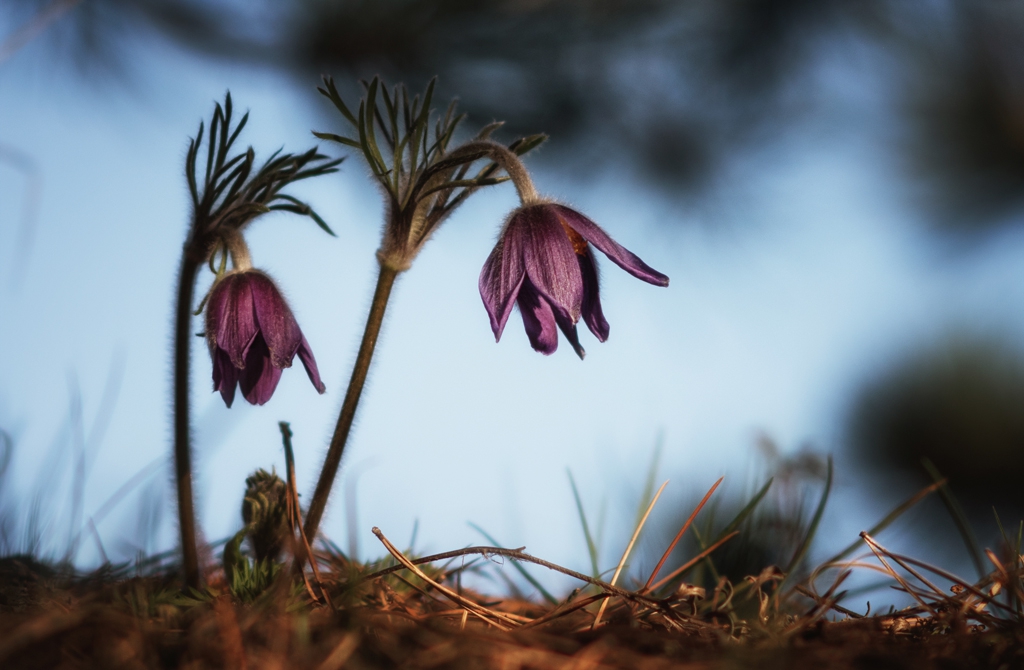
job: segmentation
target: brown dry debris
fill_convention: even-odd
[[[578,596],[588,607],[546,607],[530,601],[510,600],[495,604],[470,591],[455,592],[456,584],[443,571],[423,569],[424,579],[398,573],[369,579],[323,570],[324,586],[332,592],[334,608],[309,600],[300,580],[291,586],[282,578],[260,599],[247,604],[212,586],[204,597],[185,598],[165,579],[82,580],[52,587],[33,602],[0,611],[0,667],[5,669],[64,668],[166,668],[255,670],[285,668],[341,669],[408,668],[591,670],[618,668],[640,670],[726,668],[1024,668],[1024,630],[1016,621],[984,627],[970,620],[955,603],[968,592],[953,593],[944,604],[931,603],[937,614],[904,611],[895,615],[830,620],[779,614],[764,625],[755,622],[739,625],[725,616],[694,610],[693,603],[661,601],[662,610],[652,612],[650,600]],[[599,601],[609,602],[603,626],[591,630]],[[448,581],[451,598],[432,585]]]
[[[699,559],[710,563],[710,551],[733,535],[727,528],[716,542],[662,580],[655,581],[680,532],[653,573],[632,591],[615,582],[629,554],[628,547],[610,584],[514,549],[472,547],[419,558],[403,554],[375,527],[391,563],[357,564],[334,549],[312,552],[307,543],[291,542],[298,560],[293,566],[243,563],[233,572],[211,567],[204,591],[183,592],[174,566],[136,565],[137,576],[110,566],[83,578],[64,566],[51,567],[27,557],[0,558],[0,670],[48,668],[270,670],[300,668],[324,670],[393,668],[479,670],[724,669],[751,667],[782,670],[812,668],[896,670],[906,668],[1024,670],[1024,558],[1018,548],[985,554],[995,569],[973,584],[930,564],[886,549],[869,533],[800,580],[774,565],[733,584],[723,575],[711,589],[679,581]],[[543,591],[544,603],[514,597],[496,601],[462,587],[462,576],[480,558],[500,558],[520,564],[529,563],[573,577],[583,585],[561,602]],[[842,607],[842,586],[854,569],[881,573],[916,603],[901,610],[867,616]],[[847,560],[862,545],[871,552]],[[896,510],[917,503],[921,493]]]

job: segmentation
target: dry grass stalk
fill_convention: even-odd
[[[614,587],[634,546],[649,516],[668,483],[667,479],[657,491],[635,529],[631,538],[617,566],[610,583]],[[608,604],[608,599],[602,601],[601,605],[591,627],[593,629],[598,627]]]
[[[662,556],[646,582],[641,592],[646,592],[657,586],[652,587],[652,583],[678,543],[689,528],[699,513],[710,499],[715,491],[725,478],[721,476],[712,486],[701,500],[687,519]],[[660,584],[665,583],[669,578],[658,583]],[[682,571],[678,571],[669,577],[674,576]]]

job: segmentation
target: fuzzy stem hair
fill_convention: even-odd
[[[380,269],[365,328],[344,400],[320,475],[306,515],[304,530],[309,542],[313,543],[333,486],[366,380],[392,289],[400,270],[381,263]]]
[[[503,145],[490,140],[478,140],[468,142],[455,150],[445,158],[449,160],[455,160],[465,156],[471,156],[478,153],[480,158],[487,157],[504,170],[515,186],[522,205],[526,206],[538,203],[541,199],[525,166],[517,154]]]
[[[178,500],[179,522],[183,566],[187,587],[198,589],[202,585],[198,558],[192,480],[190,418],[190,361],[192,304],[196,279],[202,262],[186,248],[180,267],[175,315],[173,403],[174,428],[174,452],[176,491]]]

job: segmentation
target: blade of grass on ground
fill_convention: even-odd
[[[779,595],[790,578],[793,572],[797,568],[809,549],[820,523],[830,494],[833,481],[833,459],[830,455],[827,462],[827,470],[826,479],[823,491],[807,532],[784,571],[784,575],[778,584],[772,595],[772,602],[777,602]]]
[[[720,477],[712,486],[694,509],[668,547],[652,572],[641,591],[644,592],[648,591],[667,559],[701,510],[703,508],[724,479],[724,477]]]
[[[774,481],[773,477],[768,479],[762,487],[747,504],[709,545],[705,543],[701,534],[696,526],[692,527],[694,535],[702,552],[707,554],[703,560],[711,573],[714,581],[718,583],[720,576],[710,556],[709,547],[714,547],[721,544],[727,536],[738,530],[740,525],[752,514],[764,498]]]
[[[938,490],[941,498],[959,531],[976,569],[979,579],[986,575],[977,540],[961,507],[949,488],[948,484],[942,483]],[[921,459],[921,464],[936,483],[945,480],[931,460],[926,457]]]
[[[726,535],[738,529],[743,522],[756,508],[767,493],[774,480],[774,477],[768,479],[763,486],[748,503],[719,534],[715,541],[717,541]]]
[[[600,579],[600,572],[598,564],[598,549],[590,530],[579,492],[570,469],[567,468],[567,472],[571,486],[587,545],[589,557],[591,562],[592,574],[595,578]]]
[[[662,450],[662,437],[659,433],[652,455],[651,460],[645,480],[644,488],[640,498],[634,523],[634,527],[640,524],[642,518],[652,499]]]
[[[866,532],[873,537],[886,528],[899,517],[926,497],[944,485],[946,480],[943,479],[924,488],[889,512],[886,516]],[[865,542],[862,538],[858,539],[831,558],[821,564],[826,565],[839,561],[848,556]]]

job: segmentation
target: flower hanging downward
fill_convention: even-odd
[[[599,341],[605,341],[609,333],[609,326],[601,311],[597,265],[590,248],[591,244],[626,271],[639,279],[658,286],[668,286],[669,278],[653,269],[618,243],[587,217],[565,206],[551,203],[521,206],[510,215],[496,245],[484,265],[479,280],[480,291],[496,340],[500,338],[514,302],[518,303],[529,339],[534,349],[547,355],[558,349],[557,325],[581,359],[585,353],[578,340],[576,325],[581,316]]]
[[[322,394],[325,390],[311,350],[283,296],[268,276],[256,270],[232,271],[217,281],[211,290],[206,313],[206,335],[212,357],[214,390],[219,390],[228,408],[232,405],[237,383],[248,403],[260,405],[266,403],[274,393],[283,369],[291,366],[294,356],[298,354],[314,387]]]

